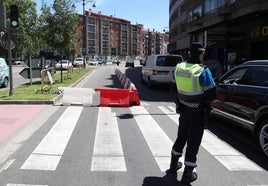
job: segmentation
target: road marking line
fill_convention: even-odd
[[[91,171],[126,171],[126,166],[123,152],[122,148],[120,135],[117,120],[115,113],[111,113],[111,108],[107,107],[99,107],[99,111],[97,125],[96,134],[94,143],[94,147],[91,167]]]
[[[10,159],[12,160],[8,160],[2,167],[1,166],[0,173],[5,170],[6,170],[12,165],[15,160],[16,159]]]
[[[220,162],[230,171],[263,171],[263,169],[253,162],[239,153],[238,151],[234,149],[229,145],[225,143],[210,132],[206,130],[205,129],[203,139],[201,145],[211,154]]]
[[[78,107],[72,106],[67,108],[47,134],[24,163],[21,167],[21,169],[42,170],[52,170],[50,171],[56,170],[56,168],[66,147],[78,120],[82,111],[83,107]]]
[[[171,140],[152,117],[144,107],[138,106],[140,107],[131,107],[130,109],[132,113],[133,114],[137,124],[141,131],[150,149],[159,167],[162,172],[166,171],[169,167],[171,154],[171,150],[173,143]]]
[[[49,186],[47,185],[37,185],[23,184],[13,184],[9,183],[5,186]]]
[[[179,123],[179,119],[178,121],[179,117],[179,113],[178,115],[174,110],[173,107],[170,106],[169,108],[173,111],[170,111],[163,106],[158,106],[159,109],[163,112],[172,120],[178,125]]]

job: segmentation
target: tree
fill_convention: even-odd
[[[78,17],[75,11],[75,6],[73,5],[71,0],[54,0],[52,7],[47,6],[44,2],[41,10],[42,14],[40,16],[40,28],[43,32],[42,37],[48,46],[52,47],[55,49],[59,49],[63,51],[66,57],[70,51],[74,50],[76,41],[75,32]]]

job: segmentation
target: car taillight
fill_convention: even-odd
[[[157,72],[154,68],[152,71],[152,75],[157,75]]]

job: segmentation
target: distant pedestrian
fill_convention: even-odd
[[[175,76],[176,85],[178,92],[178,97],[176,105],[176,112],[180,114],[177,138],[172,148],[171,155],[171,161],[169,170],[166,172],[175,173],[182,167],[182,163],[177,161],[183,154],[183,150],[187,142],[184,165],[185,167],[180,183],[189,184],[197,179],[197,173],[193,172],[194,169],[197,165],[197,155],[202,138],[204,128],[206,111],[209,107],[209,102],[215,98],[216,94],[215,87],[215,83],[210,70],[200,63],[203,61],[205,50],[200,43],[193,43],[190,48],[189,59],[185,62],[177,64],[174,74]]]

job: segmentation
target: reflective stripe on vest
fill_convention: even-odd
[[[204,67],[203,67],[198,64],[192,64],[184,62],[182,63],[181,63],[176,66],[175,75],[175,79],[178,92],[184,95],[188,95],[190,96],[203,94],[204,92],[201,85],[199,81],[199,78],[202,73],[204,69]]]

